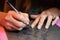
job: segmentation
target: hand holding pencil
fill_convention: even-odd
[[[6,29],[11,31],[18,30],[22,30],[25,26],[29,24],[29,17],[27,13],[19,12],[15,9],[13,10],[15,11],[10,11],[7,13],[5,13],[5,15],[1,20],[2,22],[1,23]],[[13,7],[13,6],[12,5],[12,7]],[[4,12],[3,11],[3,13],[4,13]]]
[[[1,24],[8,30],[12,31],[19,30],[19,31],[23,29],[25,26],[29,24],[29,17],[27,13],[19,12],[18,13],[18,9],[17,11],[13,6],[14,5],[11,5],[8,1],[9,6],[14,9],[14,11],[10,11],[7,13],[6,14],[2,19],[1,21],[3,22]]]
[[[19,31],[23,29],[26,25],[27,24],[29,24],[29,19],[28,14],[20,12],[20,14],[18,14],[14,11],[10,11],[7,13],[6,14],[1,20],[0,23],[8,30],[12,31],[19,30]],[[26,24],[25,25],[25,23],[26,23]]]

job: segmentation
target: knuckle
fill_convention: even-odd
[[[7,16],[3,19],[8,20],[9,20],[8,16]]]
[[[8,19],[7,15],[4,19],[7,20],[8,20]]]
[[[43,11],[42,14],[45,14],[46,12],[47,11]]]
[[[11,14],[12,11],[8,11],[8,14]]]
[[[12,15],[16,12],[11,10],[9,11],[8,12],[9,15]]]
[[[11,10],[9,11],[8,12],[8,13],[15,12]]]
[[[11,25],[7,22],[6,25],[7,26]]]

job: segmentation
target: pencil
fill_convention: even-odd
[[[9,2],[6,3],[17,13],[19,13],[19,11]],[[31,27],[31,25],[29,24],[24,23],[27,25],[27,28],[32,28]],[[30,27],[28,27],[28,26],[29,26]]]

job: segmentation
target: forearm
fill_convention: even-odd
[[[3,27],[3,26],[0,25],[0,40],[8,40],[6,33]],[[0,23],[2,23],[2,19],[5,17],[6,13],[2,12],[0,12]]]
[[[1,12],[0,13],[0,22],[7,14],[8,13]]]

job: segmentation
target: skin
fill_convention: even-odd
[[[29,19],[28,14],[20,12],[21,13],[17,13],[14,11],[9,11],[8,13],[4,13],[6,14],[1,18],[0,23],[2,25],[8,30],[11,31],[18,30],[22,30],[23,28],[24,26],[25,28],[26,24],[29,24]]]
[[[29,20],[29,15],[27,13],[19,12],[19,13],[16,13],[15,11],[10,11],[8,13],[0,12],[0,24],[3,25],[6,29],[10,31],[19,30],[20,31],[26,26],[26,24],[29,24],[30,20]],[[37,25],[37,29],[41,29],[42,28],[42,26],[44,24],[44,22],[46,20],[47,17],[47,21],[45,26],[46,29],[48,29],[51,23],[52,22],[52,25],[55,25],[56,21],[59,19],[59,15],[60,15],[60,10],[56,8],[51,8],[44,11],[41,13],[37,15],[30,15],[30,16],[32,19],[36,19],[32,23],[31,25],[32,28],[34,28]],[[55,19],[52,21],[52,19]],[[38,25],[37,24],[38,24]]]
[[[56,24],[57,21],[59,19],[59,15],[60,15],[60,10],[56,8],[51,8],[44,11],[38,15],[31,15],[31,17],[35,19],[34,22],[31,25],[32,28],[34,28],[37,25],[37,29],[41,29],[43,24],[44,24],[44,22],[46,19],[47,18],[47,21],[45,27],[46,29],[48,29],[50,25],[50,24],[52,24],[52,26]],[[53,19],[54,19],[54,20]],[[53,21],[52,21],[53,20]],[[52,22],[52,23],[51,23]],[[38,24],[38,25],[37,24]]]

